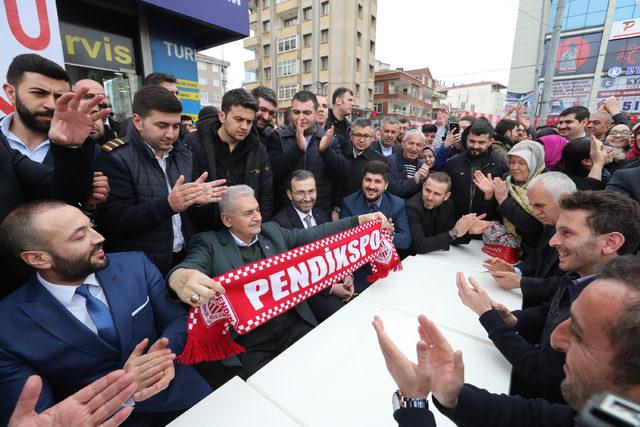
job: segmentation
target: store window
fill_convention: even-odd
[[[562,31],[572,30],[602,25],[604,24],[609,1],[607,0],[566,0],[562,26]],[[551,14],[549,22],[548,31],[552,31],[555,15],[556,0],[552,0],[551,9]]]

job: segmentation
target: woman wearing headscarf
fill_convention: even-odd
[[[545,170],[545,154],[543,146],[535,141],[526,140],[518,143],[509,150],[506,157],[509,169],[505,180],[494,178],[494,195],[499,205],[498,212],[502,215],[504,224],[507,231],[521,237],[523,250],[532,249],[537,245],[543,230],[543,226],[532,214],[532,209],[527,196],[527,186],[530,181]]]
[[[556,163],[561,157],[563,148],[567,144],[567,140],[563,137],[559,135],[555,134],[547,134],[549,135],[538,136],[536,140],[543,145],[545,154],[545,164],[547,169],[553,169]]]

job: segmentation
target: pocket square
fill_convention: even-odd
[[[132,312],[131,316],[133,317],[145,307],[149,302],[149,295],[148,297],[147,295],[146,300],[142,305]]]

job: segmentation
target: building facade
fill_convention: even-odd
[[[594,111],[599,103],[610,96],[619,96],[621,109],[634,115],[640,115],[640,3],[634,0],[566,0],[562,21],[562,31],[557,56],[555,60],[555,74],[550,98],[549,115],[554,116],[565,108],[575,105],[583,105]],[[541,92],[553,23],[555,18],[556,0],[521,0],[519,6],[522,12],[518,16],[509,84],[509,98],[515,100],[520,99],[531,101],[531,109],[535,108],[533,100],[536,94]]]
[[[459,116],[470,115],[479,117],[484,116],[492,122],[503,113],[506,94],[504,92],[505,86],[496,82],[479,82],[448,87],[439,91],[446,97],[439,103],[448,108],[450,114]]]
[[[302,89],[331,95],[335,89],[342,86],[350,88],[354,93],[357,109],[372,110],[373,101],[377,0],[251,0],[249,4],[250,12],[249,22],[254,35],[244,41],[244,47],[254,52],[257,58],[245,62],[246,77],[244,86],[248,91],[259,85],[271,87],[276,93],[281,106],[285,106],[296,92]]]
[[[222,97],[227,90],[226,86],[228,79],[228,70],[230,62],[199,53],[196,56],[198,72],[198,82],[200,86],[200,106],[214,106],[220,109]]]
[[[374,102],[374,109],[376,120],[380,120],[387,116],[392,116],[409,119],[413,125],[421,125],[432,121],[432,115],[435,83],[428,68],[404,71],[400,68],[393,70],[389,69],[388,64],[378,63],[379,71],[375,71]]]

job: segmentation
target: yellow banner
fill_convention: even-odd
[[[177,79],[177,83],[176,84],[178,87],[191,89],[195,89],[199,90],[200,86],[198,82],[196,81],[187,80],[181,79]]]
[[[181,91],[179,93],[179,97],[180,99],[189,100],[200,100],[200,94],[199,92]]]

